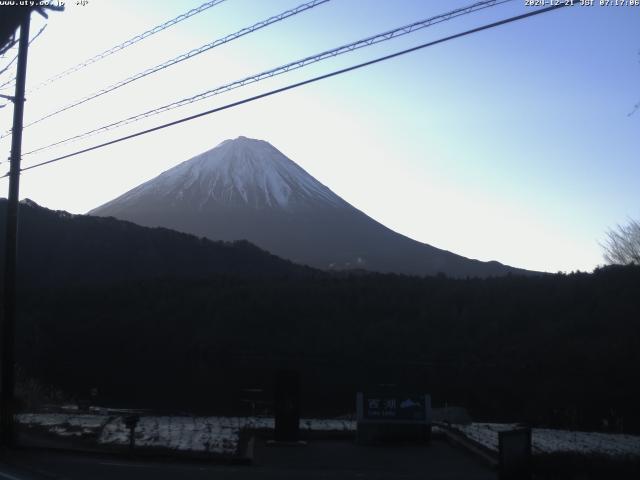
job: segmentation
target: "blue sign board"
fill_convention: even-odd
[[[397,395],[372,395],[364,394],[364,418],[371,420],[381,419],[390,420],[404,420],[425,421],[426,417],[425,396]]]
[[[358,422],[381,422],[420,423],[429,424],[431,421],[431,403],[429,395],[401,394],[389,394],[359,393],[357,405]]]

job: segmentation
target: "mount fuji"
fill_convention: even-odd
[[[186,161],[91,211],[89,215],[114,217],[146,226],[160,226],[215,240],[247,240],[283,258],[325,270],[349,270],[356,269],[417,275],[445,274],[454,277],[483,277],[515,273],[533,273],[494,262],[483,262],[466,258],[411,239],[395,232],[374,220],[345,201],[266,141],[238,137]]]

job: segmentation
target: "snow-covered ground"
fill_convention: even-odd
[[[275,419],[267,417],[199,417],[177,416],[141,416],[135,430],[135,443],[137,447],[158,448],[185,451],[231,455],[238,454],[241,431],[246,430],[273,430]],[[52,434],[67,438],[89,439],[103,445],[127,446],[129,442],[129,431],[124,422],[122,415],[100,415],[69,413],[48,413],[44,414],[20,414],[17,422],[28,427],[39,427]],[[598,454],[613,457],[623,456],[640,458],[640,436],[621,434],[586,432],[534,428],[532,432],[533,454],[560,453]],[[494,451],[498,451],[498,432],[515,428],[518,424],[473,423],[468,425],[455,424],[450,426],[468,438]],[[333,419],[300,419],[301,430],[331,432],[356,432],[356,422],[352,420]]]
[[[89,435],[97,435],[109,420],[108,416],[86,414],[86,415],[71,414],[65,413],[48,413],[46,414],[21,414],[17,416],[18,422],[23,425],[44,427],[48,431],[64,437],[81,437]]]
[[[169,449],[181,451],[206,452],[227,455],[233,455],[238,453],[241,430],[274,429],[274,419],[261,417],[198,417],[176,416],[141,416],[135,430],[135,446],[140,447]],[[88,438],[97,439],[98,444],[122,446],[129,445],[129,431],[122,416],[49,413],[50,414],[22,414],[18,416],[18,422],[25,426],[40,427],[53,434],[63,437]],[[331,432],[355,431],[355,421],[332,419],[301,419],[300,426],[302,430]]]
[[[587,432],[534,428],[532,432],[532,448],[534,454],[561,453],[596,454],[612,457],[633,457],[640,458],[640,436],[622,434]],[[467,425],[452,425],[453,428],[470,439],[494,451],[498,451],[498,432],[512,429],[518,425],[512,424],[474,423]]]
[[[237,453],[240,433],[239,422],[233,421],[220,422],[218,418],[210,417],[142,417],[135,429],[135,443],[137,447],[152,447],[183,451],[204,452],[232,455]],[[105,425],[99,438],[99,444],[127,445],[129,441],[129,430],[121,417],[115,417]]]

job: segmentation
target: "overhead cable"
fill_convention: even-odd
[[[225,1],[226,0],[213,0],[207,2],[180,15],[131,38],[98,54],[71,67],[43,81],[34,87],[27,91],[32,92],[44,87],[58,80],[82,69],[147,38],[204,11]]]
[[[16,54],[8,64],[3,67],[0,71],[0,75],[1,75],[10,68],[10,67],[18,58],[18,54]],[[29,45],[31,45],[43,32],[46,28],[47,27],[46,23],[30,41],[29,40]],[[16,79],[14,78],[9,81],[9,83]],[[0,85],[0,87],[5,85],[7,83]]]
[[[295,61],[248,77],[225,84],[190,97],[179,100],[84,132],[29,151],[23,155],[30,155],[57,146],[118,128],[161,113],[202,100],[269,78],[362,48],[393,39],[442,22],[486,8],[513,1],[514,0],[487,0],[419,21],[390,30]]]
[[[313,0],[308,2],[257,23],[249,27],[244,28],[236,32],[185,53],[122,80],[75,101],[25,125],[25,128],[32,126],[61,113],[104,95],[135,81],[193,57],[207,51],[258,30],[298,14],[322,4],[329,2],[331,0]],[[0,138],[4,138],[10,134],[11,130],[7,130]]]
[[[26,167],[21,169],[22,172],[57,162],[72,157],[154,132],[202,117],[245,104],[280,93],[336,76],[385,61],[442,43],[489,29],[535,16],[569,6],[571,3],[562,3],[498,21],[445,37],[365,62],[338,70],[279,88],[202,112],[167,123],[86,148]],[[6,173],[1,179],[7,177]]]

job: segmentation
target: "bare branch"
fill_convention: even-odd
[[[619,264],[623,265],[634,264],[640,265],[640,222],[631,218],[626,225],[617,225],[616,229],[610,229],[606,234],[606,240],[600,244],[604,250],[603,256],[606,262],[610,264]]]

